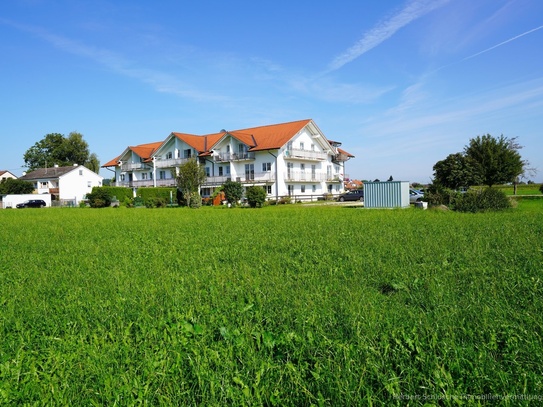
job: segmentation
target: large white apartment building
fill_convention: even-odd
[[[303,197],[328,193],[339,193],[343,191],[343,181],[345,177],[345,162],[354,156],[341,149],[340,143],[328,140],[312,119],[298,121],[216,133],[205,135],[196,135],[173,132],[163,141],[127,147],[123,153],[102,166],[115,172],[115,185],[136,188],[144,186],[174,186],[179,166],[191,158],[196,158],[205,169],[207,177],[206,183],[201,186],[201,196],[210,196],[216,187],[220,187],[226,180],[238,181],[247,186],[258,185],[263,187],[270,198],[291,195]]]

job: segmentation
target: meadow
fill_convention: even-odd
[[[334,206],[285,205],[259,209],[225,208],[104,209],[58,208],[0,211],[0,405],[264,405],[268,406],[381,405],[537,405],[543,397],[543,200],[524,200],[516,209],[499,213],[466,214],[431,210],[375,210]]]

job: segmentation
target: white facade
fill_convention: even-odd
[[[84,199],[88,193],[92,192],[93,187],[98,187],[102,186],[103,177],[95,173],[89,169],[83,166],[77,166],[71,171],[59,177],[59,199],[75,199],[76,203]]]
[[[254,185],[262,186],[270,197],[294,196],[302,198],[321,195],[329,193],[336,194],[343,192],[344,164],[352,156],[338,148],[339,143],[331,142],[325,137],[312,120],[300,121],[234,131],[223,131],[219,133],[199,136],[172,132],[160,146],[153,148],[153,143],[127,148],[123,154],[104,166],[115,167],[116,185],[136,188],[140,186],[174,186],[179,166],[191,158],[196,158],[201,166],[205,168],[207,179],[205,184],[201,186],[201,193],[204,197],[212,194],[214,189],[219,187],[228,180],[241,182],[246,187]]]
[[[92,192],[92,188],[102,186],[103,177],[83,166],[73,166],[69,167],[64,167],[42,168],[25,175],[21,179],[34,183],[35,193],[39,195],[49,193],[61,200],[71,200],[77,203],[85,198],[88,193]]]
[[[2,180],[9,179],[17,179],[17,177],[9,171],[0,171],[0,183]]]
[[[2,197],[2,205],[0,205],[0,208],[16,208],[16,204],[22,203],[28,200],[36,199],[40,199],[45,201],[47,207],[51,206],[51,194],[43,194],[39,195],[33,194],[9,194]]]

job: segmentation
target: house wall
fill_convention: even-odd
[[[0,175],[0,181],[10,178],[11,179],[17,179],[17,177],[15,175],[8,171],[6,171],[6,172]]]
[[[88,193],[92,192],[92,188],[102,186],[102,177],[87,168],[83,166],[79,166],[59,178],[59,199],[75,199],[76,203],[84,199]]]
[[[51,194],[10,194],[2,196],[2,205],[0,205],[0,208],[15,208],[17,204],[22,203],[27,200],[34,199],[43,199],[46,203],[47,207],[51,207]]]

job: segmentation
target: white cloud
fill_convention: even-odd
[[[379,23],[365,34],[357,43],[335,58],[329,66],[329,71],[337,70],[374,48],[392,36],[399,30],[413,21],[423,16],[433,10],[446,4],[449,0],[410,0],[403,9],[389,18]]]

